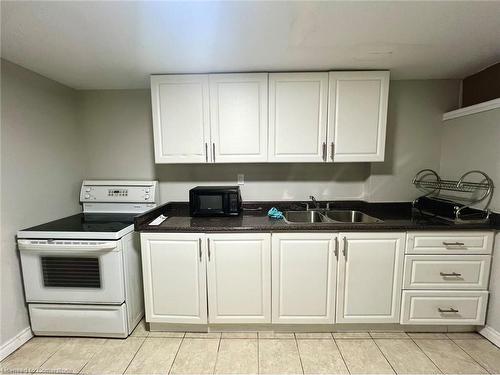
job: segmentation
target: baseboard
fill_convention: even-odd
[[[497,331],[490,326],[486,326],[480,330],[479,333],[498,347],[500,348],[500,332]]]
[[[33,337],[33,335],[30,327],[27,327],[14,337],[5,343],[0,347],[0,361],[2,360],[12,353]]]

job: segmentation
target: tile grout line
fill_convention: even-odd
[[[398,374],[398,373],[391,362],[387,357],[380,347],[379,346],[375,339],[370,335],[371,339],[372,340],[379,351],[385,359],[392,369],[394,373],[394,374]]]
[[[167,374],[170,374],[176,359],[182,345],[184,341],[185,337],[185,332],[184,334],[181,338],[181,340],[178,347],[174,357],[170,366],[167,372]]]
[[[302,374],[305,374],[303,366],[302,359],[300,354],[300,350],[298,345],[297,336],[296,338],[296,333],[294,333],[294,339],[297,351],[299,357],[299,361],[301,366],[302,372]]]
[[[219,338],[216,356],[213,367],[212,374],[215,374],[216,368],[217,363],[220,349],[222,337],[222,332],[220,336],[219,337]]]
[[[410,338],[415,344],[422,353],[433,363],[440,372],[442,374],[444,374],[444,371],[439,367],[437,363],[435,363],[432,359],[418,344],[413,337],[410,336]]]
[[[452,343],[468,356],[468,357],[472,359],[472,361],[478,365],[483,369],[485,370],[487,374],[491,374],[491,372],[474,359],[471,355],[460,346],[451,339],[449,339]],[[476,340],[475,338],[474,340]]]
[[[260,374],[260,338],[258,333],[257,336],[257,374]]]
[[[337,343],[337,339],[334,338],[332,332],[332,338],[338,350],[342,360],[343,361],[346,368],[348,372],[348,374],[351,374],[351,371],[348,366],[347,362],[346,362],[343,354],[340,348]]]
[[[134,354],[131,359],[127,365],[125,369],[122,373],[123,375],[127,371],[130,365],[137,355],[137,354],[140,350],[144,344],[147,338],[148,337],[143,337],[143,342],[142,340],[141,344]],[[124,340],[126,341],[128,338]]]
[[[86,365],[88,364],[97,353],[98,350],[96,349],[92,355],[88,359],[85,363],[76,374],[81,374]],[[103,345],[108,341],[108,340],[109,339],[104,339],[104,341],[100,344]]]
[[[59,351],[63,345],[71,340],[71,338],[64,338],[63,343],[59,345],[55,351],[44,361],[37,367],[33,373],[42,372],[40,371],[39,371],[43,365]]]

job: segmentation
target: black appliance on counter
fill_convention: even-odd
[[[199,186],[189,190],[189,200],[190,216],[236,216],[240,214],[242,202],[240,190],[239,186]]]

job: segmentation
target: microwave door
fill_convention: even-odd
[[[224,214],[224,196],[221,194],[203,194],[198,196],[198,209],[199,213],[214,214]]]

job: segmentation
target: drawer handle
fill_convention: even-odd
[[[463,276],[461,275],[463,274],[454,272],[450,273],[440,272],[440,275],[443,277],[458,277]]]
[[[463,246],[466,245],[462,242],[442,242],[444,246]]]
[[[441,313],[458,313],[459,311],[458,309],[450,308],[446,309],[438,308],[438,311]]]

